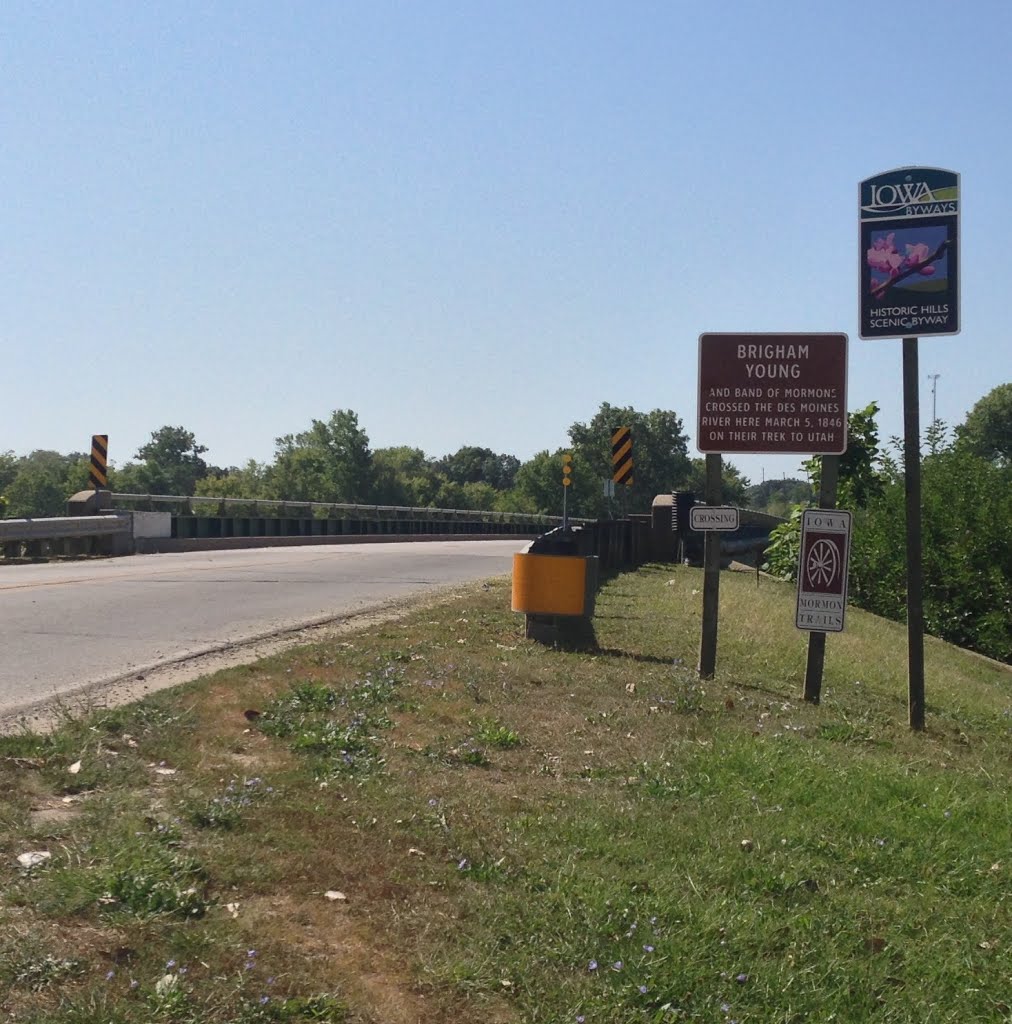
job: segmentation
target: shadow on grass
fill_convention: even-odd
[[[596,647],[591,653],[599,655],[638,662],[671,666],[675,665],[676,659],[672,657],[660,657],[620,649]],[[677,667],[684,667],[680,661]]]

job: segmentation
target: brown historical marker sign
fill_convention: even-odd
[[[704,453],[843,454],[847,446],[846,382],[847,378],[847,335],[838,333],[812,334],[752,334],[701,334],[699,344],[699,395],[697,419],[697,449]]]

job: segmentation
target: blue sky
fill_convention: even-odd
[[[958,424],[980,396],[1012,378],[1009,313],[1012,5],[996,2],[916,4],[792,2],[660,3],[530,2],[40,3],[12,0],[0,6],[0,184],[0,334],[3,350],[0,450],[86,450],[93,432],[109,433],[112,462],[122,464],[163,424],[191,429],[218,466],[273,458],[274,440],[340,408],[354,408],[374,447],[410,444],[436,457],[471,443],[522,457],[566,445],[568,426],[591,418],[602,402],[678,411],[695,450],[698,335],[704,331],[844,331],[850,335],[848,408],[878,401],[883,436],[902,434],[901,342],[858,340],[858,181],[895,166],[932,164],[962,173],[962,334],[920,342],[922,423],[930,419],[932,374],[939,418]],[[738,456],[731,459],[753,480],[796,472],[795,457]]]

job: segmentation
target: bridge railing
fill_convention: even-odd
[[[137,551],[174,550],[191,541],[220,546],[250,546],[260,537],[266,543],[309,543],[313,538],[364,539],[369,535],[455,536],[533,536],[559,526],[561,518],[541,514],[441,508],[175,495],[159,495],[103,492],[102,515],[91,514],[98,506],[90,500],[69,503],[83,514],[69,516],[23,520],[0,520],[0,559],[54,555],[125,554]]]
[[[562,518],[542,514],[442,508],[397,506],[360,503],[335,503],[268,499],[226,498],[206,496],[152,495],[113,492],[110,496],[116,506],[151,511],[160,509],[171,511],[178,515],[233,516],[284,518],[357,519],[391,520],[408,519],[430,521],[442,520],[493,523],[511,523],[551,527],[562,523]],[[593,521],[570,518],[575,523]]]

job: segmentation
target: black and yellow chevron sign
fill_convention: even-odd
[[[92,442],[89,479],[89,486],[96,490],[108,488],[107,468],[108,435],[93,435]]]
[[[613,483],[633,486],[633,469],[631,429],[627,427],[620,427],[612,431],[612,453]]]

